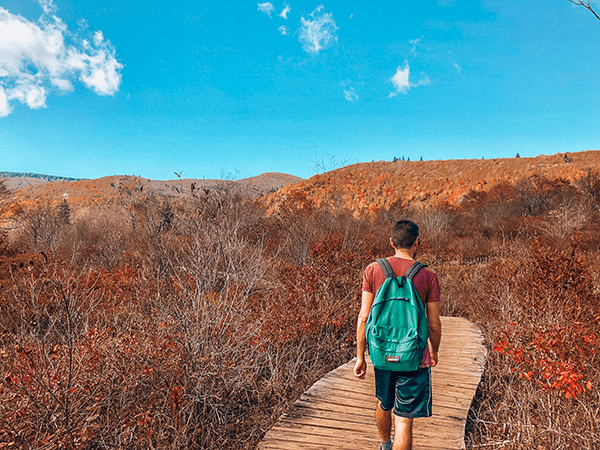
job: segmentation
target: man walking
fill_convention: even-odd
[[[381,441],[381,450],[411,450],[413,418],[432,416],[431,368],[437,364],[441,333],[441,323],[439,315],[439,287],[436,273],[428,268],[423,268],[414,276],[413,283],[426,310],[429,327],[429,345],[424,352],[422,361],[417,370],[412,372],[399,372],[375,369],[376,396],[379,400],[376,410],[376,421]],[[355,376],[361,379],[365,378],[367,366],[365,360],[366,340],[366,326],[372,304],[378,289],[386,279],[381,267],[376,262],[369,265],[365,271],[362,290],[362,303],[357,326],[357,360],[354,370]],[[387,258],[396,276],[402,276],[415,261],[420,242],[418,226],[413,222],[406,220],[401,220],[394,225],[390,242],[395,251],[395,255]],[[395,437],[393,443],[391,437],[392,409],[395,417]]]

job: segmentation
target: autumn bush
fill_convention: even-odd
[[[5,261],[0,302],[0,448],[14,445],[31,448],[144,448],[252,448],[290,402],[327,371],[348,360],[353,352],[352,337],[360,293],[356,280],[372,256],[362,234],[351,233],[365,224],[344,214],[337,218],[326,214],[319,223],[306,216],[306,224],[294,218],[268,218],[260,208],[241,198],[222,193],[183,203],[146,199],[147,208],[137,207],[135,229],[130,214],[75,214],[69,225],[71,234],[50,252],[41,254],[23,240],[20,255]],[[294,257],[294,246],[309,243],[309,251],[299,260]]]
[[[595,449],[600,447],[599,387],[598,355],[600,340],[600,301],[597,198],[595,194],[598,177],[592,172],[571,184],[563,180],[536,179],[513,186],[503,182],[488,192],[470,192],[461,203],[446,206],[453,217],[448,230],[449,237],[445,246],[423,234],[424,259],[439,273],[443,293],[442,314],[467,317],[477,323],[484,333],[488,355],[483,377],[470,411],[466,432],[466,443],[468,449]]]
[[[392,221],[407,217],[423,225],[419,257],[439,273],[443,299],[442,314],[469,318],[478,324],[484,333],[488,354],[485,371],[470,413],[465,440],[469,449],[598,449],[598,351],[600,327],[600,267],[597,174],[592,170],[573,183],[538,178],[515,185],[502,181],[489,190],[465,193],[460,201],[427,209],[399,202],[360,219],[336,204],[328,209],[301,191],[290,191],[278,209],[267,211],[259,204],[223,190],[197,190],[186,196],[164,199],[138,190],[126,193],[114,205],[66,209],[65,203],[32,203],[20,211],[20,229],[12,233],[9,252],[0,253],[0,448],[63,449],[106,449],[253,448],[282,412],[315,380],[353,356],[356,317],[360,304],[360,280],[365,266],[378,257],[390,254],[389,238]]]
[[[598,386],[600,379],[597,354],[600,343],[600,301],[597,278],[598,268],[598,252],[594,210],[586,206],[579,216],[569,212],[562,217],[568,224],[557,223],[556,207],[583,203],[570,186],[563,191],[555,190],[552,204],[546,204],[547,210],[538,210],[539,215],[514,218],[522,231],[508,236],[501,230],[488,233],[486,258],[456,265],[450,261],[438,266],[444,291],[443,313],[467,317],[479,324],[486,338],[488,354],[484,375],[473,404],[467,428],[467,449],[520,449],[527,448],[562,449],[595,449],[600,445],[598,404],[600,400]],[[464,232],[453,241],[458,261],[481,235],[469,239]],[[469,211],[474,205],[467,205],[467,210],[460,220],[469,220]],[[485,208],[485,202],[476,208]]]
[[[585,257],[577,254],[577,240],[572,241],[570,252],[554,250],[534,239],[510,246],[512,257],[491,263],[487,267],[463,272],[473,288],[472,293],[460,292],[464,306],[460,312],[478,322],[483,329],[488,343],[488,357],[484,378],[479,389],[470,423],[469,448],[501,448],[506,449],[529,448],[597,448],[599,443],[597,403],[600,399],[597,388],[600,378],[597,368],[597,354],[599,342],[600,299],[590,277],[591,272]]]

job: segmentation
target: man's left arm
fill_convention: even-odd
[[[432,366],[436,366],[438,362],[438,354],[441,338],[442,329],[440,315],[440,301],[432,301],[427,303],[427,314],[429,326],[429,338],[430,350],[432,361]]]
[[[357,361],[354,368],[354,373],[356,377],[364,379],[366,374],[367,366],[365,358],[366,344],[366,325],[374,298],[374,294],[363,290],[362,295],[361,309],[358,316],[357,329]]]

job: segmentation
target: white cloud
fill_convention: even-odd
[[[76,78],[100,95],[112,95],[119,90],[122,66],[116,59],[114,46],[104,38],[101,31],[95,33],[91,43],[70,32],[60,18],[50,14],[56,12],[56,8],[52,0],[38,0],[45,13],[36,22],[30,21],[19,15],[15,15],[0,7],[0,115],[6,115],[11,112],[10,102],[16,100],[33,109],[45,107],[48,94],[53,91],[68,92],[75,90],[72,83]]]
[[[279,15],[281,17],[284,19],[288,19],[288,15],[291,10],[290,6],[286,3],[284,8]]]
[[[289,35],[289,29],[284,25],[283,25],[278,28],[280,33],[285,36]]]
[[[63,79],[59,78],[51,78],[50,81],[52,85],[57,87],[60,90],[64,92],[70,92],[74,90],[72,83],[68,80]]]
[[[272,2],[266,2],[264,3],[259,3],[258,6],[258,10],[266,14],[267,14],[270,18],[275,9]]]
[[[118,91],[121,80],[121,75],[119,71],[122,66],[118,63],[114,57],[114,50],[110,47],[110,43],[104,40],[104,37],[101,31],[97,31],[94,35],[94,47],[87,42],[84,42],[84,47],[87,52],[76,53],[72,53],[71,63],[81,71],[80,79],[90,88],[100,95],[111,95]]]
[[[359,97],[358,96],[355,91],[353,87],[348,88],[350,89],[344,89],[344,98],[348,101],[353,102],[357,101]]]
[[[426,85],[430,83],[429,78],[424,74],[423,77],[418,83],[414,84],[410,83],[410,68],[407,62],[404,68],[399,66],[396,72],[390,80],[394,86],[394,90],[389,95],[390,98],[395,96],[400,93],[406,93],[409,89],[423,85]]]
[[[406,64],[405,68],[398,67],[396,72],[391,79],[392,84],[393,84],[395,89],[390,95],[391,98],[399,93],[403,93],[409,90],[411,86],[409,80],[410,69],[408,64]]]
[[[3,88],[1,86],[0,88],[0,117],[5,117],[9,115],[11,111],[7,96]]]
[[[336,25],[331,13],[323,13],[323,6],[321,5],[311,14],[309,19],[301,18],[301,27],[299,31],[299,41],[303,44],[303,48],[306,52],[318,54],[322,49],[327,48],[333,44],[337,39],[336,31],[339,29]]]
[[[28,74],[24,74],[16,83],[14,87],[9,90],[8,99],[11,100],[15,99],[26,105],[32,109],[37,109],[45,107],[47,94],[45,88],[41,85],[37,79],[38,77]]]

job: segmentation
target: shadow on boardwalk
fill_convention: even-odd
[[[327,374],[313,385],[276,424],[266,435],[257,448],[262,449],[379,449],[379,440],[374,418],[375,404],[373,370],[370,363],[366,380],[357,380],[353,375],[354,361],[350,361]],[[482,335],[477,327],[466,319],[442,317],[443,334],[438,366],[432,370],[433,390],[433,417],[425,419],[416,419],[414,426],[414,448],[426,450],[457,449],[464,448],[464,429],[470,405],[483,371],[485,352]]]

